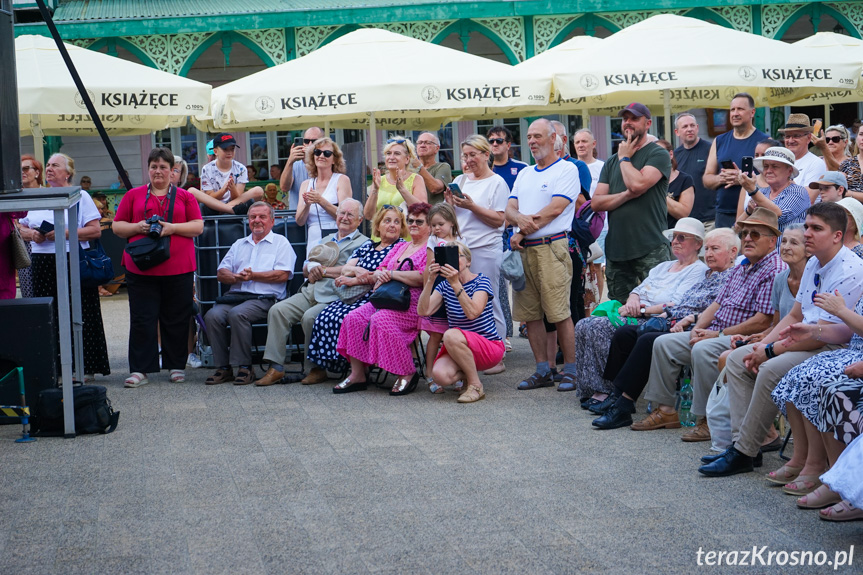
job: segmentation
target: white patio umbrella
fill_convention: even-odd
[[[206,84],[97,52],[64,44],[108,132],[119,135],[143,134],[185,123],[187,116],[208,113],[211,87]],[[33,35],[23,35],[15,39],[20,131],[41,139],[41,135],[92,135],[96,132],[64,61],[51,38]]]
[[[379,29],[361,29],[343,36],[305,56],[259,72],[214,89],[212,95],[212,117],[215,127],[226,130],[257,128],[275,130],[329,122],[330,127],[358,122],[370,128],[373,154],[377,147],[374,138],[376,123],[379,119],[389,120],[391,125],[404,122],[402,129],[415,129],[425,121],[437,124],[468,114],[480,115],[493,108],[509,108],[548,102],[552,78],[518,72],[514,67],[462,52]]]
[[[846,35],[832,32],[820,32],[795,42],[793,46],[802,47],[815,54],[824,61],[828,61],[838,58],[842,59],[851,58],[863,62],[863,40]],[[805,90],[805,96],[788,104],[793,105],[824,105],[825,109],[824,116],[825,128],[830,124],[830,104],[835,103],[856,102],[863,101],[863,86],[852,86],[838,89],[815,89]]]
[[[588,104],[617,107],[636,100],[650,106],[665,106],[667,118],[672,107],[726,107],[736,92],[750,92],[759,106],[783,104],[800,96],[805,88],[857,88],[863,62],[849,58],[822,59],[811,51],[775,40],[730,29],[692,18],[664,14],[654,16],[614,34],[597,45],[586,48],[580,55],[578,62],[555,73],[554,86],[564,99],[585,98]]]

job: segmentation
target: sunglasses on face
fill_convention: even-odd
[[[833,136],[831,137],[825,137],[825,141],[828,143],[839,143],[845,139],[841,136]]]
[[[322,155],[326,158],[331,158],[334,154],[335,153],[331,150],[327,150],[315,149],[313,153],[315,155],[314,156],[318,157]]]
[[[304,138],[303,141],[304,145],[308,145],[313,143],[317,140],[309,138]]]
[[[744,240],[747,235],[754,241],[758,241],[762,237],[767,235],[755,230],[743,230],[738,233],[739,239]]]
[[[814,284],[816,288],[812,293],[811,298],[812,302],[814,302],[817,294],[817,290],[820,286],[821,278],[820,274],[815,273],[814,278]]]
[[[421,226],[425,224],[426,220],[424,219],[420,219],[408,218],[406,222],[410,225],[414,225]]]
[[[406,138],[401,138],[397,137],[395,138],[391,138],[387,140],[387,144],[393,143],[402,144],[406,142]]]
[[[506,140],[502,138],[491,138],[488,140],[490,144],[495,145],[500,145],[506,142]]]
[[[691,237],[683,234],[676,234],[672,236],[672,241],[676,241],[680,243],[686,242],[684,241]]]
[[[36,171],[36,169],[35,167],[27,166],[22,166],[21,169],[22,172],[25,173],[29,172],[31,170]]]

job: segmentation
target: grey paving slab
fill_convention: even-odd
[[[728,572],[696,565],[696,551],[744,549],[764,545],[776,550],[823,550],[830,554],[860,544],[863,524],[830,524],[794,507],[794,499],[767,485],[760,474],[781,465],[774,453],[766,457],[762,472],[721,479],[700,478],[695,469],[707,446],[680,442],[681,429],[638,433],[628,430],[594,431],[574,394],[549,389],[517,392],[514,383],[533,369],[527,341],[516,338],[504,374],[485,379],[487,399],[471,406],[458,405],[455,394],[431,395],[423,389],[407,397],[390,397],[384,388],[335,397],[330,385],[204,386],[208,370],[189,370],[187,384],[169,384],[166,372],[151,376],[151,384],[131,391],[121,387],[126,368],[127,302],[122,294],[102,301],[114,375],[99,380],[122,416],[114,435],[41,440],[31,445],[14,444],[20,428],[0,425],[0,565],[7,573],[336,574],[664,573]],[[788,573],[834,572],[825,565]],[[858,572],[863,553],[859,548],[854,565],[843,572]]]

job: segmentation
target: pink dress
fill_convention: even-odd
[[[371,303],[367,303],[350,312],[345,318],[340,331],[336,350],[345,357],[353,357],[369,365],[376,365],[389,372],[401,376],[411,375],[416,371],[411,351],[409,347],[419,333],[419,317],[417,313],[417,304],[422,288],[410,288],[411,299],[409,309],[405,311],[378,310]],[[411,244],[407,242],[394,248],[377,269],[397,270],[399,257]],[[415,271],[422,272],[426,265],[426,249],[420,249],[410,256]],[[368,341],[364,341],[363,335],[368,325]]]

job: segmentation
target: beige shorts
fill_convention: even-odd
[[[549,244],[527,247],[521,253],[525,276],[525,289],[514,293],[513,310],[513,318],[517,321],[535,321],[542,320],[544,314],[550,323],[560,322],[571,316],[570,303],[570,289],[573,272],[572,262],[566,239],[560,239]]]

